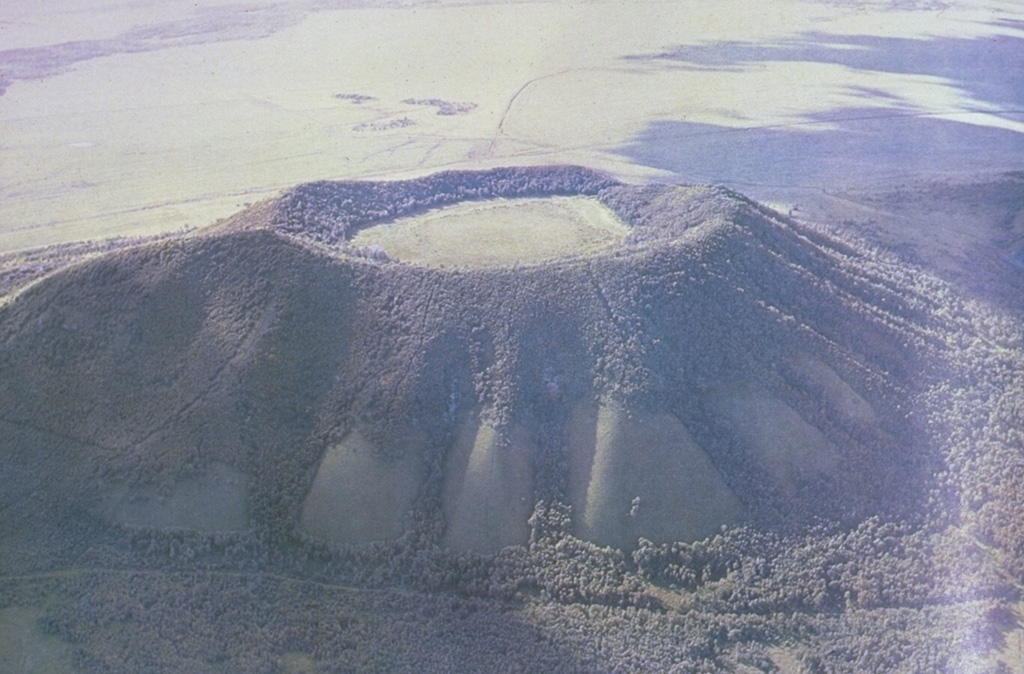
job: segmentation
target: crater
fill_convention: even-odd
[[[430,267],[492,267],[536,263],[563,256],[588,254],[620,242],[631,230],[595,198],[564,196],[544,198],[497,199],[480,202],[465,202],[363,229],[351,239],[352,246],[379,249],[392,259]]]

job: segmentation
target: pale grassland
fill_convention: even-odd
[[[455,445],[449,455],[443,494],[445,515],[448,526],[445,536],[445,545],[456,550],[491,554],[509,545],[526,544],[529,532],[527,522],[534,505],[532,462],[536,449],[524,429],[517,427],[501,431],[474,416],[463,421],[456,435]]]
[[[954,111],[984,107],[942,80],[858,70],[827,63],[767,63],[748,68],[702,70],[623,60],[687,44],[720,40],[776,44],[808,34],[971,37],[993,32],[991,7],[965,2],[940,12],[873,6],[885,14],[829,3],[779,0],[752,12],[746,0],[701,0],[683,3],[613,1],[597,3],[414,3],[402,8],[295,3],[277,25],[270,7],[266,27],[245,38],[230,21],[246,22],[250,12],[220,13],[204,43],[156,38],[137,49],[109,44],[173,20],[178,30],[209,14],[211,3],[133,3],[129,11],[108,3],[80,0],[66,10],[74,20],[53,21],[49,8],[19,0],[6,8],[5,48],[42,49],[83,40],[101,40],[103,58],[89,58],[10,84],[0,106],[0,251],[108,235],[138,235],[203,225],[288,186],[309,180],[409,176],[447,167],[476,168],[508,164],[577,163],[611,170],[621,177],[650,176],[654,171],[623,159],[620,148],[651,121],[683,119],[733,127],[788,123],[843,106],[891,108],[895,101],[928,110]],[[432,98],[476,104],[469,114],[448,116],[403,101]],[[374,97],[358,105],[334,97],[342,92]],[[35,60],[45,65],[50,54],[42,51]]]
[[[295,652],[290,652],[282,655],[276,662],[284,674],[316,674],[320,671],[315,660],[304,654]]]
[[[0,608],[0,672],[24,674],[46,674],[71,671],[72,653],[71,646],[55,637],[44,634],[40,628],[40,613],[32,609],[20,607]]]
[[[780,674],[804,674],[805,669],[801,664],[798,655],[791,650],[783,647],[775,647],[766,649],[773,663],[778,667]]]
[[[831,474],[840,469],[838,451],[821,432],[802,418],[797,412],[783,401],[754,384],[743,389],[722,391],[713,396],[715,410],[731,424],[740,438],[755,454],[759,462],[780,487],[792,493],[796,492],[802,483]]]
[[[351,432],[338,444],[328,449],[321,462],[302,510],[301,527],[307,534],[335,544],[356,544],[396,538],[402,533],[405,516],[416,496],[419,479],[417,455],[412,450],[394,459],[382,458],[377,448],[357,429]]]
[[[1024,671],[1024,626],[1020,622],[1020,616],[1024,615],[1024,602],[1019,602],[1014,610],[1018,620],[1016,626],[1003,634],[1004,642],[997,659],[1008,667],[1008,671],[1013,672]]]
[[[586,539],[630,549],[640,536],[656,542],[700,539],[744,518],[743,508],[708,457],[674,415],[636,413],[612,404],[580,403],[566,429],[566,459],[569,465],[568,499],[572,504],[578,533]],[[441,494],[446,527],[444,546],[457,551],[492,554],[509,545],[525,545],[529,534],[527,521],[535,503],[533,463],[538,448],[528,430],[515,424],[496,429],[478,410],[463,416],[448,452]],[[403,531],[403,519],[418,495],[417,458],[423,451],[413,440],[397,457],[386,458],[356,429],[324,455],[304,505],[301,523],[306,534],[337,544],[353,544],[397,538]]]
[[[792,359],[793,369],[804,376],[819,389],[822,400],[828,404],[838,413],[850,419],[871,424],[876,421],[876,414],[868,402],[832,369],[822,361],[805,353],[801,357]]]
[[[235,531],[247,529],[249,523],[247,477],[239,471],[224,464],[215,463],[197,475],[179,481],[167,489],[154,488],[127,490],[111,490],[104,508],[107,519],[116,523],[147,527],[180,528],[202,531]]]
[[[532,263],[566,255],[589,253],[621,240],[630,231],[607,208],[594,199],[579,197],[557,197],[553,198],[468,202],[369,228],[358,233],[352,240],[354,246],[378,245],[393,259],[428,266],[484,267]]]
[[[532,463],[534,448],[522,428],[500,431],[474,414],[466,416],[460,424],[447,460],[442,494],[444,514],[448,524],[444,544],[455,550],[491,554],[508,545],[525,544],[528,536],[527,520],[534,505]],[[337,544],[356,544],[397,538],[403,530],[405,516],[417,497],[419,486],[419,458],[424,450],[425,439],[409,437],[408,446],[398,456],[386,457],[356,429],[324,454],[303,508],[300,526],[311,536]]]
[[[708,457],[679,420],[668,414],[645,414],[628,411],[612,404],[586,403],[578,407],[570,423],[569,444],[569,499],[579,517],[576,523],[580,536],[604,544],[632,547],[640,536],[656,542],[697,539],[713,534],[721,525],[735,523],[743,518],[743,508]]]

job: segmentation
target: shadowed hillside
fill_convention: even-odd
[[[368,588],[407,588],[431,602],[469,603],[437,610],[514,616],[515,630],[547,635],[545,670],[665,670],[671,665],[775,672],[788,657],[820,660],[823,671],[883,671],[863,664],[848,670],[827,646],[877,630],[900,611],[934,606],[932,620],[989,628],[991,611],[1011,609],[1019,577],[1020,438],[1007,432],[1019,421],[1021,336],[1013,321],[956,299],[949,287],[866,246],[803,227],[722,187],[623,186],[586,169],[558,167],[443,174],[401,183],[318,183],[301,187],[198,233],[88,256],[29,283],[15,281],[0,311],[0,609],[66,643],[85,671],[129,671],[142,660],[110,655],[118,635],[88,629],[82,606],[95,573],[122,573],[159,595],[165,581],[130,573],[202,570],[210,583],[249,583],[327,583],[332,602],[368,602],[359,615],[387,616],[387,595],[361,595]],[[418,265],[351,242],[359,231],[464,201],[507,199],[503,237],[518,231],[516,204],[557,196],[589,199],[616,215],[625,237],[595,248],[560,249],[525,264]],[[290,672],[307,660],[331,672],[347,666],[403,672],[406,665],[378,652],[386,642],[364,634],[354,652],[321,634],[227,653],[228,671],[249,671],[243,653]],[[912,657],[890,642],[876,646],[908,671],[927,671],[919,652],[929,632],[904,616]],[[580,621],[608,634],[608,653],[567,637]],[[995,656],[998,644],[964,650],[975,632],[933,657]],[[640,634],[638,611],[652,619],[648,646],[625,646]],[[38,602],[19,578],[32,580],[50,600]],[[62,589],[46,585],[74,570]],[[489,641],[472,651],[487,661]],[[649,651],[649,667],[630,658]]]

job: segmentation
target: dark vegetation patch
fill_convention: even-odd
[[[467,102],[455,102],[434,98],[428,99],[408,98],[401,101],[405,104],[415,106],[432,107],[437,109],[436,114],[442,116],[449,116],[464,115],[470,113],[477,107],[477,103]]]

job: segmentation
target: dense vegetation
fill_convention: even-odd
[[[68,644],[81,671],[469,671],[1006,672],[1013,665],[999,651],[1015,633],[1024,571],[1024,342],[1019,317],[959,298],[953,287],[862,241],[800,225],[722,188],[620,185],[590,170],[559,167],[442,174],[404,183],[315,183],[202,235],[124,248],[53,273],[0,308],[0,607],[32,607],[39,632]],[[572,411],[599,398],[639,418],[666,412],[682,422],[743,506],[745,519],[702,541],[646,540],[619,550],[582,539],[572,500]],[[610,251],[519,268],[429,269],[347,252],[344,243],[358,227],[459,200],[582,193],[602,200],[633,230],[625,242]],[[528,428],[533,479],[529,539],[490,555],[445,547],[447,463],[462,421],[475,414],[497,428]],[[420,482],[400,537],[360,546],[315,540],[299,527],[303,504],[324,451],[358,428],[388,461],[415,451]],[[109,494],[123,490],[127,500],[172,499],[175,488],[215,464],[231,465],[245,476],[249,526],[232,532],[152,526],[112,518]],[[781,473],[743,423],[760,407],[788,412],[834,448],[827,471],[794,462]]]
[[[461,201],[482,199],[568,195],[592,195],[612,183],[607,177],[596,172],[574,167],[527,167],[523,168],[499,168],[481,172],[444,172],[413,180],[379,183],[360,181],[322,181],[301,185],[286,193],[280,201],[272,221],[274,228],[306,238],[329,243],[338,243],[349,239],[359,228]]]

